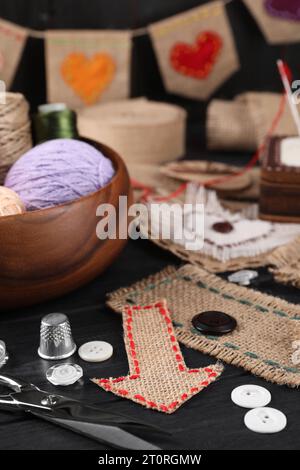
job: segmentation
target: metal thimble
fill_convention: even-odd
[[[40,335],[40,346],[38,350],[39,357],[49,360],[57,360],[64,359],[72,355],[76,350],[76,345],[73,339],[70,325],[67,315],[60,313],[53,313],[44,317],[41,322]]]

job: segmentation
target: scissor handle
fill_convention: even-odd
[[[28,387],[29,384],[28,383],[21,380],[18,380],[9,376],[0,375],[0,384],[2,384],[6,386],[14,391],[18,393],[22,391],[23,388]]]

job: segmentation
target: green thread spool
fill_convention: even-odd
[[[38,114],[35,115],[33,120],[34,126],[35,142],[38,144],[49,140],[61,138],[79,138],[77,127],[77,117],[75,112],[67,108],[65,104],[58,103],[54,104],[40,105]]]

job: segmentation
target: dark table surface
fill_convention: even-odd
[[[277,386],[255,377],[238,368],[226,365],[224,372],[219,380],[190,400],[171,416],[146,409],[128,400],[120,398],[99,388],[88,380],[93,376],[104,377],[125,375],[128,371],[128,364],[123,342],[121,317],[107,308],[105,304],[105,297],[107,293],[157,271],[170,264],[181,264],[176,258],[145,240],[130,241],[116,262],[100,277],[90,284],[62,298],[40,305],[18,311],[3,313],[0,317],[0,338],[6,342],[10,355],[9,363],[0,371],[30,381],[49,391],[53,391],[96,404],[101,407],[130,415],[161,427],[172,432],[172,444],[160,443],[163,448],[172,449],[197,449],[201,450],[218,449],[300,449],[300,408],[299,391],[283,386]],[[83,362],[76,353],[72,359],[84,368],[84,381],[71,386],[59,389],[46,382],[45,371],[53,364],[39,358],[37,351],[39,340],[39,327],[42,315],[56,311],[64,312],[69,316],[73,331],[73,335],[78,345],[91,340],[102,340],[110,342],[114,348],[114,355],[110,360],[99,364],[91,364]],[[101,444],[25,414],[15,414],[0,411],[0,449],[105,449]],[[287,428],[280,433],[271,435],[257,434],[248,430],[242,423],[246,410],[236,406],[231,402],[230,395],[233,388],[247,383],[260,385],[268,388],[272,395],[271,406],[279,409],[286,414],[288,421]],[[298,303],[300,296],[296,289],[283,287],[266,280],[263,270],[260,289]],[[183,355],[189,367],[200,367],[215,362],[211,358],[191,349],[182,346]]]

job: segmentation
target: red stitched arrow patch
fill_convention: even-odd
[[[201,391],[217,379],[223,370],[223,366],[219,364],[199,369],[188,369],[182,356],[176,337],[166,302],[163,300],[147,306],[125,306],[123,312],[123,322],[125,343],[129,364],[129,375],[125,377],[92,380],[102,388],[115,394],[132,400],[148,408],[167,413],[172,413],[186,401]]]

